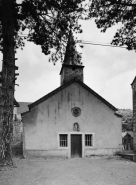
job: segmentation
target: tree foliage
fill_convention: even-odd
[[[115,113],[117,113],[122,116],[122,132],[129,131],[133,131],[133,111],[130,109],[117,109],[119,110]]]
[[[82,4],[84,0],[45,0],[24,0],[20,2],[22,3],[17,3],[16,0],[12,0],[12,7],[14,18],[14,29],[15,45],[15,49],[19,48],[19,47],[23,48],[25,39],[29,41],[33,42],[37,45],[41,45],[42,51],[45,55],[51,54],[50,60],[54,62],[54,63],[58,60],[63,61],[63,58],[66,47],[66,44],[69,32],[71,30],[74,32],[82,32],[81,27],[78,23],[78,19],[82,17],[82,13],[84,10]],[[1,18],[0,21],[0,48],[2,51],[2,31]]]
[[[102,32],[105,32],[107,29],[116,24],[121,23],[121,26],[117,31],[112,41],[112,44],[120,46],[126,45],[128,50],[135,50],[136,52],[136,1],[134,0],[90,0],[89,14],[89,18],[91,17],[95,18],[95,20],[97,27],[101,29]]]

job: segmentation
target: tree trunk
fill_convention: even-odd
[[[13,106],[14,96],[14,88],[15,68],[15,62],[14,41],[14,29],[13,8],[13,4],[14,0],[1,0],[2,6],[2,26],[3,46],[3,55],[2,76],[2,86],[0,89],[0,159],[3,165],[13,165],[12,161],[11,152],[12,133],[13,129],[13,112],[14,104]]]

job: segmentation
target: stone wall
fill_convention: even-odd
[[[13,145],[15,145],[23,140],[23,125],[21,121],[19,120],[15,121],[13,123]]]
[[[63,67],[61,75],[61,85],[65,84],[66,83],[76,77],[77,78],[81,81],[83,82],[83,66],[68,65],[67,65],[63,66]]]

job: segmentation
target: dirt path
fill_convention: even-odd
[[[6,169],[6,171],[0,171],[0,185],[136,185],[136,163],[129,161],[121,160],[113,158],[111,159],[94,157],[92,158],[86,158],[64,159],[14,159],[16,164],[17,168],[10,169]]]

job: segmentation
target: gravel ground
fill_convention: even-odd
[[[88,158],[84,158],[62,159],[42,159],[44,158],[36,159],[23,159],[15,158],[14,161],[17,167],[18,168],[5,168],[4,171],[0,171],[0,185],[136,185],[136,163],[129,161],[117,158],[95,157]]]

